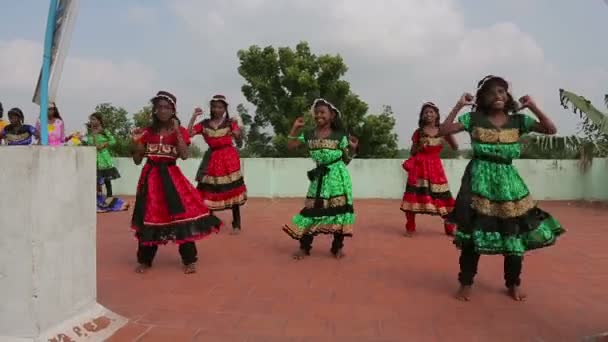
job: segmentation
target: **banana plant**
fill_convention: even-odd
[[[579,156],[579,165],[584,172],[590,167],[594,156],[603,156],[608,155],[608,141],[605,139],[579,138],[578,136],[546,136],[534,134],[530,134],[527,140],[535,144],[543,150],[556,149],[576,151]],[[583,124],[588,127],[592,127],[594,135],[608,137],[608,114],[602,112],[591,104],[591,102],[584,97],[563,89],[559,89],[560,101],[562,106],[567,109],[571,109],[574,114],[578,114],[583,120]],[[608,108],[608,93],[603,100]]]

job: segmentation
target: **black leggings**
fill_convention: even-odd
[[[150,267],[154,259],[158,249],[158,246],[145,246],[140,244],[138,247],[137,256],[138,263]],[[194,242],[187,242],[179,245],[179,251],[184,265],[189,265],[197,261],[197,250],[196,246]]]
[[[236,205],[231,208],[233,218],[232,227],[240,230],[241,228],[241,223],[240,206]],[[214,211],[210,211],[211,214],[214,214]]]
[[[340,233],[333,233],[333,239],[331,248],[331,252],[335,254],[343,248],[344,244],[344,235]],[[312,244],[314,240],[314,236],[309,234],[304,236],[299,240],[300,244],[300,249],[309,254],[312,248]]]
[[[112,184],[110,179],[105,179],[104,182],[104,184],[106,188],[106,196],[108,197],[113,197]]]
[[[463,247],[459,260],[460,266],[460,271],[458,278],[461,285],[466,286],[472,286],[474,278],[477,272],[480,255],[474,249],[474,247]],[[522,271],[523,257],[519,256],[511,256],[504,256],[504,274],[505,286],[508,288],[515,286],[520,286],[521,282],[520,276]]]

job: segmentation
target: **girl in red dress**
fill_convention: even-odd
[[[238,234],[241,230],[240,206],[244,205],[247,199],[246,188],[241,170],[239,152],[233,144],[233,139],[239,143],[242,137],[238,118],[230,118],[228,111],[228,102],[224,95],[215,95],[210,102],[211,117],[195,125],[196,119],[204,114],[201,108],[196,108],[191,119],[189,126],[190,135],[194,136],[198,134],[202,135],[209,147],[204,156],[197,173],[196,180],[198,184],[198,188],[202,195],[208,208],[213,212],[231,209],[233,215],[232,234]]]
[[[408,175],[406,188],[400,209],[406,213],[406,232],[409,237],[416,231],[415,214],[421,214],[436,215],[444,217],[453,210],[455,201],[451,194],[439,154],[443,148],[444,138],[438,137],[440,120],[439,109],[433,102],[427,102],[422,105],[419,117],[419,127],[412,136],[412,144],[411,157],[402,164]],[[445,234],[452,236],[455,230],[455,225],[444,222]],[[448,136],[444,140],[456,151],[458,147],[452,136]]]
[[[210,213],[198,191],[182,173],[176,162],[177,158],[187,159],[190,142],[188,131],[180,125],[176,113],[176,97],[167,91],[159,91],[152,100],[153,107],[152,124],[142,131],[134,133],[133,139],[135,144],[133,159],[138,166],[146,156],[147,158],[138,183],[137,192],[132,221],[132,227],[139,242],[137,254],[138,266],[135,272],[142,273],[151,267],[159,245],[172,241],[178,244],[185,274],[194,273],[197,259],[197,250],[194,242],[220,230],[221,221]]]

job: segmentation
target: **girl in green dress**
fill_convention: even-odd
[[[112,196],[112,188],[111,181],[120,178],[120,175],[118,171],[114,166],[112,157],[110,152],[109,147],[115,145],[116,141],[112,133],[104,129],[102,116],[98,113],[94,113],[89,116],[87,143],[90,145],[97,147],[97,176],[98,180],[103,180],[108,198]]]
[[[466,168],[453,212],[447,218],[458,225],[454,243],[461,250],[459,279],[460,287],[456,298],[466,301],[470,299],[471,288],[481,254],[504,254],[504,280],[510,296],[517,301],[524,300],[526,296],[520,288],[523,257],[526,251],[546,247],[554,244],[558,236],[565,231],[551,215],[537,207],[526,185],[511,162],[520,156],[520,137],[531,132],[546,134],[556,134],[556,128],[552,121],[547,117],[530,96],[524,96],[517,103],[509,92],[509,84],[502,78],[490,75],[479,81],[476,96],[465,94],[441,126],[440,135],[446,135],[466,131],[471,135],[473,158]],[[459,117],[458,122],[454,122],[456,115],[465,105],[474,105],[475,110]],[[515,111],[527,108],[537,117],[539,121]]]
[[[311,158],[315,161],[317,167],[307,172],[310,183],[306,197],[304,208],[292,220],[293,226],[285,225],[282,230],[294,239],[299,240],[300,247],[293,257],[298,260],[310,255],[315,234],[333,234],[331,252],[338,260],[344,256],[342,251],[344,237],[352,235],[355,218],[353,206],[352,185],[347,165],[353,157],[358,145],[358,140],[354,137],[347,134],[341,121],[339,110],[329,102],[323,99],[317,99],[311,109],[316,125],[315,129],[305,132],[300,132],[306,123],[302,117],[295,120],[290,133],[288,147],[294,149],[304,144],[308,147]]]

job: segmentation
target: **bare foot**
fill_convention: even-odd
[[[456,297],[458,300],[465,301],[470,301],[471,296],[472,288],[471,286],[461,286],[458,291],[456,295]]]
[[[406,237],[411,238],[415,235],[415,232],[413,231],[406,231],[405,234]]]
[[[196,273],[196,267],[195,263],[191,263],[191,264],[184,266],[184,274],[191,274]]]
[[[144,264],[140,264],[135,268],[135,272],[141,274],[146,273],[150,268],[150,266]]]
[[[310,252],[308,252],[302,249],[298,249],[298,251],[297,251],[292,255],[293,259],[298,260],[304,259],[306,257],[310,255]]]
[[[332,251],[332,255],[337,259],[338,259],[338,260],[343,258],[347,255],[341,250],[343,249],[341,249],[337,251],[336,252]]]
[[[233,229],[230,234],[231,235],[239,235],[241,231],[241,229],[239,228],[233,228]]]
[[[527,297],[527,295],[521,290],[519,286],[513,286],[508,289],[508,295],[513,299],[516,301],[525,301]]]

